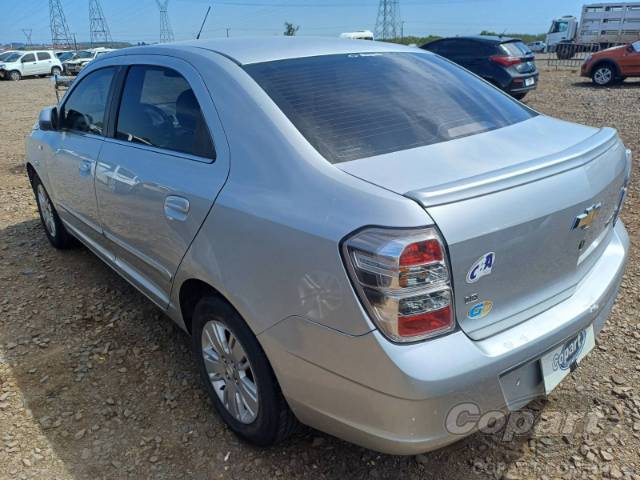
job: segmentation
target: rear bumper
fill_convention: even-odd
[[[514,77],[511,82],[506,89],[509,93],[525,93],[536,89],[538,85],[539,77],[539,73],[536,71],[535,73]],[[534,83],[528,86],[524,83],[530,78],[534,78]]]
[[[481,341],[473,341],[461,331],[436,339],[411,345],[393,345],[377,331],[356,337],[343,334],[300,317],[289,317],[261,334],[259,338],[273,366],[285,396],[300,421],[316,428],[365,447],[391,454],[413,454],[435,449],[459,440],[477,429],[474,424],[460,432],[452,422],[452,407],[472,403],[480,416],[485,412],[517,409],[544,392],[538,361],[541,355],[593,323],[597,334],[608,317],[624,273],[629,243],[624,225],[619,221],[601,257],[580,283],[571,297],[546,311],[514,327]],[[508,374],[516,369],[519,382]]]

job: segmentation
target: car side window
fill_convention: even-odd
[[[115,73],[115,68],[104,68],[95,71],[84,77],[76,87],[72,90],[61,111],[60,125],[62,129],[104,135],[104,128],[105,114],[110,87]]]
[[[153,66],[133,65],[128,71],[121,99],[116,130],[116,139],[137,143],[211,159],[215,159],[214,146],[202,112],[193,90],[185,78],[174,70],[168,68]]]
[[[38,52],[37,55],[37,59],[40,60],[47,60],[51,59],[51,57],[49,53],[45,52]]]
[[[22,57],[22,63],[33,62],[35,62],[35,55],[31,53],[32,54],[27,54]]]

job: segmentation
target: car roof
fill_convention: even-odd
[[[470,40],[494,44],[499,43],[506,43],[516,41],[521,41],[517,38],[483,35],[478,35],[474,36],[467,36],[447,37],[440,40]]]
[[[326,38],[274,36],[275,37],[253,38],[246,37],[238,38],[227,38],[203,40],[193,40],[162,45],[127,48],[130,54],[138,53],[143,54],[145,49],[156,47],[164,47],[172,50],[190,48],[196,48],[218,53],[227,57],[240,65],[287,59],[337,54],[365,53],[406,52],[425,53],[419,49],[396,44],[363,40],[358,40],[334,38]]]

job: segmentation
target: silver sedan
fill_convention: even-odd
[[[68,248],[80,241],[150,299],[191,336],[194,355],[219,415],[243,438],[262,446],[282,441],[298,421],[372,449],[401,455],[439,448],[481,428],[488,415],[518,409],[537,397],[547,395],[590,351],[612,308],[626,263],[629,241],[619,216],[631,169],[631,157],[614,130],[572,124],[539,114],[461,68],[432,53],[398,45],[337,39],[272,38],[199,41],[125,49],[102,56],[84,68],[59,105],[44,110],[27,140],[27,171],[35,192],[45,233],[55,248]]]

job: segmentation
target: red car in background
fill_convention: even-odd
[[[640,40],[631,44],[623,45],[611,48],[592,54],[587,57],[581,68],[581,75],[585,77],[590,77],[595,85],[602,86],[606,86],[624,81],[628,77],[640,77]]]

